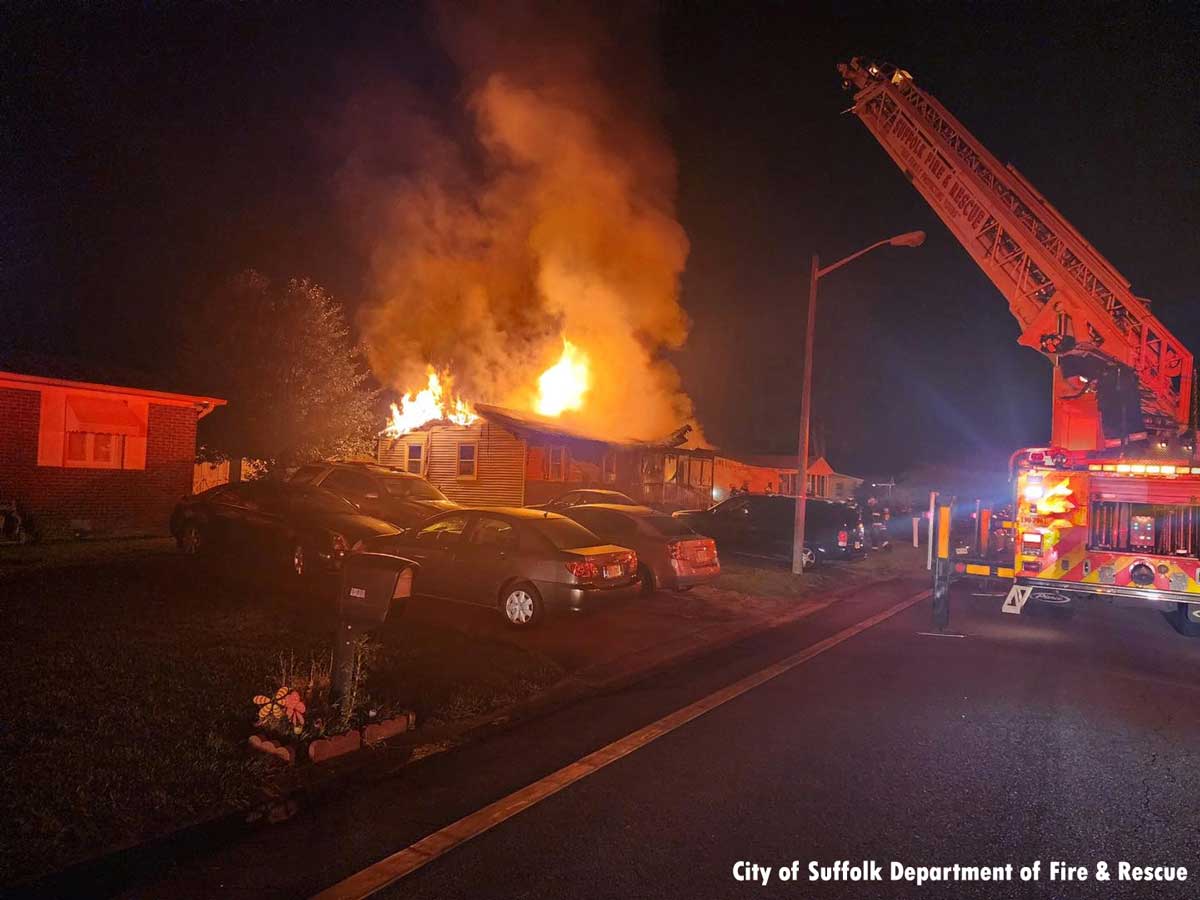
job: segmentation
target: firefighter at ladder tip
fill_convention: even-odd
[[[1031,597],[1063,600],[1109,595],[1140,600],[1170,611],[1180,632],[1200,637],[1200,460],[1197,456],[1195,375],[1192,355],[1150,311],[1149,302],[1134,295],[1127,280],[1012,166],[1005,166],[902,68],[857,58],[837,66],[844,88],[854,92],[854,112],[1006,300],[1022,331],[1018,342],[1043,354],[1052,364],[1052,421],[1049,447],[1017,449],[1009,462],[1014,491],[1012,568],[954,563],[953,574],[1001,575],[1012,580],[1003,609],[1017,614]]]

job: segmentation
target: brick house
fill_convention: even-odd
[[[226,402],[220,399],[5,372],[0,374],[0,502],[17,502],[42,538],[59,538],[80,535],[164,534],[174,502],[191,491],[196,448],[197,421]]]
[[[450,498],[465,505],[519,506],[542,503],[574,488],[601,487],[622,491],[634,499],[672,509],[711,506],[714,452],[650,443],[608,441],[578,433],[560,423],[518,411],[477,404],[478,420],[467,427],[446,423],[431,423],[403,436],[380,436],[377,461],[424,476]]]

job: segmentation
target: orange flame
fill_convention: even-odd
[[[465,426],[473,423],[478,417],[469,403],[460,397],[454,397],[444,400],[443,395],[445,391],[441,379],[434,369],[430,366],[427,386],[417,394],[405,393],[399,404],[391,403],[391,419],[387,430],[389,434],[398,436],[414,431],[429,422],[447,420],[457,425]]]
[[[581,409],[590,385],[590,362],[588,356],[564,337],[562,355],[557,363],[542,373],[538,380],[538,396],[535,402],[535,411],[544,416],[560,416],[564,411]]]

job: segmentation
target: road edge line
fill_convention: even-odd
[[[369,896],[399,880],[473,838],[489,830],[569,786],[718,707],[781,675],[928,598],[932,591],[924,590],[789,656],[741,679],[624,736],[566,766],[471,813],[313,895],[313,900],[358,900]]]

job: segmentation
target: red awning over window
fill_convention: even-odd
[[[78,431],[143,437],[146,432],[145,424],[129,407],[124,401],[94,397],[68,396],[66,400],[66,432]]]

